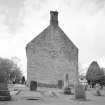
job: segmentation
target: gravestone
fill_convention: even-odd
[[[69,86],[69,77],[68,72],[65,76],[65,81],[64,90],[64,94],[70,95],[71,93],[71,88]]]
[[[85,88],[82,84],[78,82],[78,83],[75,84],[75,99],[79,99],[86,100],[86,97]]]
[[[33,91],[37,91],[37,81],[31,81],[30,86],[30,90]]]
[[[69,75],[67,73],[65,76],[64,84],[64,88],[70,87],[69,86]]]
[[[11,99],[10,93],[8,89],[8,87],[6,83],[0,83],[0,101],[7,101]]]
[[[96,84],[96,94],[97,96],[101,96],[100,87],[100,85],[98,84]]]
[[[61,89],[62,89],[64,84],[63,81],[64,80],[58,80],[58,88]]]
[[[1,73],[0,76],[0,101],[6,101],[11,100],[11,98],[10,93],[8,89],[7,78],[6,79],[7,76],[3,73]]]

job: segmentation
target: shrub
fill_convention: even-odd
[[[75,84],[75,99],[81,99],[86,100],[85,88],[84,87],[82,84],[78,83],[79,84]]]
[[[66,87],[64,90],[64,94],[67,95],[71,95],[72,93],[71,92],[71,88],[70,87]]]

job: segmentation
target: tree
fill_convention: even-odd
[[[19,68],[16,69],[11,71],[10,76],[10,80],[16,82],[14,83],[19,83],[19,81],[20,81],[22,77],[22,73]]]
[[[22,80],[22,84],[25,84],[25,77],[23,75]]]
[[[21,79],[22,75],[22,73],[20,69],[15,62],[9,59],[6,59],[0,58],[0,82],[8,82],[10,80],[15,80],[13,79],[17,80]]]
[[[13,61],[13,66],[11,70],[10,76],[10,80],[14,81],[15,83],[19,83],[19,81],[20,81],[22,77],[22,73],[20,69],[16,63],[14,62]]]
[[[104,73],[103,69],[101,69],[96,61],[93,61],[90,65],[86,74],[86,78],[89,84],[91,83],[93,87],[96,83],[98,83],[102,81],[104,77]]]
[[[9,78],[10,72],[12,68],[13,64],[13,62],[8,59],[6,59],[0,58],[0,82],[6,82]]]

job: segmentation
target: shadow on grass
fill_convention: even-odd
[[[39,97],[30,97],[26,98],[26,100],[41,100],[41,98]]]
[[[94,96],[99,97],[105,97],[105,95],[94,93],[93,94]]]
[[[86,102],[93,101],[89,99],[85,99],[79,98],[80,99],[72,98],[71,99],[71,100],[76,101],[81,101],[79,102],[83,101],[81,102]]]

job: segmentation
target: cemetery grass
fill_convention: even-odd
[[[36,92],[33,91],[33,92],[29,90],[30,89],[23,85],[15,85],[14,87],[13,85],[10,91],[14,90],[12,89],[14,88],[22,91],[20,93],[16,95],[16,94],[12,96],[12,100],[10,101],[0,101],[0,105],[83,105],[81,104],[86,105],[104,105],[105,103],[105,86],[103,90],[101,90],[101,96],[97,96],[96,94],[96,90],[94,89],[88,89],[86,92],[86,100],[77,100],[75,99],[73,94],[71,95],[64,95],[62,90],[60,90],[52,88],[38,88],[38,91]]]

